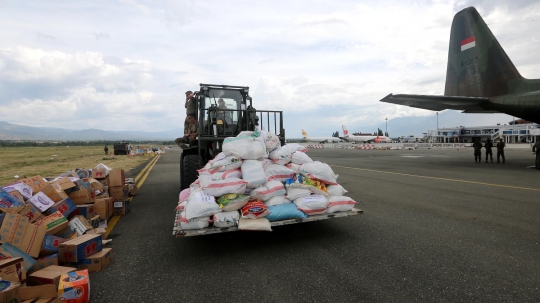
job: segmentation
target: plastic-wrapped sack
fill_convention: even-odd
[[[348,191],[338,184],[339,185],[330,185],[326,187],[327,191],[330,196],[342,196],[347,193],[348,193]]]
[[[273,206],[282,204],[287,203],[292,203],[292,201],[288,199],[285,195],[281,195],[279,196],[275,196],[264,202],[265,205],[269,207],[269,206]]]
[[[213,196],[206,194],[199,189],[199,190],[192,192],[188,198],[187,203],[184,209],[185,218],[188,220],[199,217],[206,217],[211,216],[216,213],[221,212],[219,205],[215,202],[215,198]]]
[[[292,203],[286,203],[282,204],[268,207],[270,214],[266,218],[270,221],[275,221],[291,219],[304,219],[308,216],[301,211],[297,209],[296,205]]]
[[[352,198],[345,196],[331,196],[329,199],[329,204],[326,213],[331,213],[338,212],[349,211],[354,207],[357,202],[352,199]]]
[[[324,163],[317,161],[313,161],[315,162],[303,164],[300,168],[300,173],[308,178],[317,180],[321,181],[326,184],[333,185],[337,185],[336,176],[330,166]]]
[[[230,178],[236,178],[240,179],[242,178],[242,174],[241,169],[237,168],[233,169],[232,169],[222,172],[217,172],[213,174],[212,173],[211,179],[214,180],[222,180]]]
[[[245,160],[255,160],[267,157],[266,146],[263,137],[259,135],[256,131],[253,135],[239,135],[236,137],[229,137],[225,138],[222,148],[224,154],[228,156],[235,156]]]
[[[295,199],[294,202],[298,209],[308,215],[312,215],[321,214],[325,212],[328,206],[329,202],[327,198],[321,195],[311,195]]]
[[[202,175],[201,174],[196,182],[198,181],[199,186],[202,188],[206,187],[207,186],[213,181],[212,179],[212,175],[206,174]]]
[[[182,211],[184,210],[186,205],[187,205],[187,201],[182,201],[184,202],[179,202],[179,203],[175,209],[176,210]]]
[[[213,223],[214,227],[220,227],[218,228],[227,227],[231,227],[236,226],[238,225],[238,221],[240,217],[238,211],[226,211],[228,212],[223,212],[215,214],[214,213],[213,219]]]
[[[218,204],[222,210],[223,211],[235,211],[240,209],[249,201],[250,197],[250,196],[242,194],[225,194],[227,195],[223,195],[216,200]]]
[[[239,231],[240,230],[261,231],[272,231],[271,226],[271,224],[269,220],[265,218],[250,219],[246,218],[240,218],[238,226]]]
[[[202,188],[205,194],[217,197],[230,193],[243,194],[245,193],[246,187],[247,182],[241,179],[235,178],[228,178],[230,179],[212,181],[206,186]]]
[[[300,164],[288,163],[289,164],[284,165],[288,168],[292,170],[295,174],[299,174],[300,173],[299,170],[301,166]]]
[[[187,189],[182,190],[179,195],[179,202],[182,202],[186,200],[189,196],[190,192],[190,188],[185,188]]]
[[[209,171],[212,174],[219,171],[223,172],[231,169],[240,168],[242,164],[242,159],[237,156],[229,156],[222,159],[218,160],[211,164]]]
[[[313,193],[318,195],[322,195],[326,197],[329,197],[329,195],[326,188],[326,185],[320,181],[311,179],[304,177],[301,175],[296,175],[296,176],[286,181],[286,185],[287,185],[292,188],[304,188],[308,189]]]
[[[309,163],[313,162],[313,161],[308,155],[303,152],[299,151],[296,151],[292,154],[291,159],[291,163],[302,165],[302,164]]]
[[[241,169],[243,180],[247,182],[247,188],[254,188],[258,187],[266,182],[266,176],[265,172],[263,168],[263,162],[256,160],[244,160],[242,164]]]
[[[310,190],[306,188],[297,188],[288,186],[286,190],[287,194],[286,196],[289,200],[293,201],[298,198],[308,196],[312,194],[311,190]]]
[[[208,161],[208,164],[212,165],[213,164],[217,161],[225,159],[227,156],[222,152],[221,152],[217,154],[213,159]]]
[[[211,174],[210,169],[211,165],[209,161],[202,169],[197,170],[199,174],[199,176],[204,175],[211,175],[212,173]]]
[[[259,187],[255,189],[250,192],[250,196],[253,198],[259,199],[263,201],[266,201],[275,196],[283,195],[287,193],[284,186],[281,182],[277,181],[269,181],[264,184],[264,185]]]
[[[277,181],[284,182],[288,179],[294,176],[294,172],[290,169],[282,165],[276,164],[269,164],[264,167],[265,174],[268,181],[276,180]]]
[[[258,200],[250,200],[241,210],[242,218],[252,218],[250,219],[260,218],[264,217],[270,214],[267,207],[266,206],[262,201]]]

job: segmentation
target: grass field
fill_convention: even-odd
[[[45,177],[55,177],[65,172],[78,168],[90,169],[94,168],[97,164],[102,163],[111,168],[129,170],[148,160],[150,156],[141,156],[129,157],[124,155],[112,156],[112,147],[109,148],[109,156],[104,155],[103,146],[56,146],[54,147],[6,147],[0,148],[0,185],[5,185],[13,182],[17,180],[16,175],[20,178],[38,175]]]

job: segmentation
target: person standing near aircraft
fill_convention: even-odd
[[[486,144],[485,142],[486,156],[486,163],[488,163],[488,156],[490,157],[491,163],[493,163],[493,159],[492,152],[493,142],[492,144],[491,139],[487,139]]]
[[[480,138],[477,138],[477,139],[473,144],[475,160],[475,162],[480,163],[481,163],[481,155],[482,143],[480,142]]]
[[[497,163],[501,162],[500,161],[500,157],[502,156],[503,162],[504,165],[505,161],[505,157],[504,152],[505,144],[502,138],[501,138],[499,142],[497,144]]]
[[[190,120],[189,115],[194,115],[196,118],[196,102],[193,91],[188,90],[185,94],[186,96],[185,106],[186,110],[186,117],[184,125],[184,135],[188,133],[189,132],[189,128]]]
[[[537,154],[536,155],[535,162],[535,168],[538,170],[540,170],[540,140],[534,144],[534,145],[532,149],[533,153]]]

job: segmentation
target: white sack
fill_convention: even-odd
[[[287,163],[289,164],[284,165],[288,168],[292,170],[295,174],[299,174],[300,173],[299,170],[301,166],[300,164],[291,163]]]
[[[199,217],[201,218],[196,218],[186,221],[188,222],[180,221],[180,228],[183,230],[189,230],[200,229],[205,228],[209,226],[209,217]]]
[[[330,196],[342,196],[347,193],[348,193],[348,191],[338,184],[339,185],[330,185],[326,187],[327,191]]]
[[[185,218],[188,220],[199,217],[206,217],[211,216],[216,213],[221,212],[219,205],[215,202],[215,198],[213,196],[206,194],[199,189],[191,193],[188,199],[184,209]]]
[[[354,207],[357,202],[352,199],[352,198],[345,196],[331,196],[329,199],[329,204],[326,213],[331,213],[338,212],[349,211]]]
[[[209,169],[209,172],[212,174],[219,171],[222,172],[226,171],[231,169],[240,168],[242,164],[242,160],[239,157],[235,156],[229,156],[222,159],[218,160],[213,163]]]
[[[273,206],[282,204],[287,203],[291,203],[291,199],[290,201],[285,195],[281,195],[279,196],[275,196],[264,202],[265,205],[268,206]]]
[[[297,188],[288,186],[286,189],[287,194],[286,196],[289,200],[293,201],[298,198],[311,195],[312,194],[311,190],[310,190],[306,188]]]
[[[265,218],[250,219],[246,218],[240,218],[238,226],[239,231],[240,230],[244,230],[263,231],[272,231],[271,226],[271,224],[269,220]]]
[[[330,166],[323,162],[315,161],[311,163],[307,163],[303,164],[300,168],[300,173],[306,177],[312,179],[318,180],[326,184],[333,185],[337,185],[336,179],[336,175],[330,167]]]
[[[240,216],[238,211],[226,211],[228,212],[223,212],[215,214],[214,213],[213,220],[213,225],[216,227],[230,227],[237,226]]]
[[[263,168],[263,162],[256,160],[244,160],[242,164],[241,169],[243,180],[247,182],[247,188],[254,188],[258,187],[266,182],[266,176],[265,172]]]
[[[290,169],[282,165],[276,164],[269,164],[264,167],[264,170],[266,175],[266,179],[269,181],[275,180],[278,181],[283,182],[290,178],[294,177],[294,172]]]
[[[232,178],[236,178],[240,179],[242,178],[242,174],[241,169],[237,168],[233,169],[230,169],[226,171],[221,172],[217,172],[213,174],[212,173],[211,180],[222,180]]]
[[[303,165],[301,164],[310,163],[314,161],[308,156],[308,155],[303,152],[299,151],[296,151],[292,154],[291,159],[291,163],[298,164]]]
[[[327,198],[321,195],[311,195],[295,199],[294,202],[298,209],[305,213],[307,215],[312,215],[321,214],[325,212],[328,206],[329,202]]]
[[[212,181],[206,186],[202,188],[205,194],[210,195],[215,197],[219,197],[223,195],[231,193],[240,194],[244,194],[246,189],[247,182],[241,179],[235,178],[228,178],[230,179]]]
[[[236,137],[228,137],[224,140],[222,149],[224,154],[228,156],[235,156],[245,160],[256,160],[260,158],[265,158],[268,156],[266,150],[266,146],[264,140],[262,136],[257,136],[254,134],[252,135],[239,135]]]
[[[281,182],[277,181],[269,181],[264,184],[264,185],[259,187],[255,189],[250,192],[250,196],[254,198],[259,199],[263,201],[266,201],[275,196],[284,195],[285,195],[286,191],[283,184]]]

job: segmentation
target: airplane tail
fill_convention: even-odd
[[[345,126],[346,125],[342,125],[342,126],[344,137],[348,137],[349,136],[349,132]]]
[[[493,97],[511,93],[517,83],[511,83],[523,79],[501,46],[475,8],[469,7],[457,13],[453,20],[451,29],[445,90],[444,96]]]
[[[308,139],[308,135],[306,131],[302,129],[302,133],[303,139]]]

